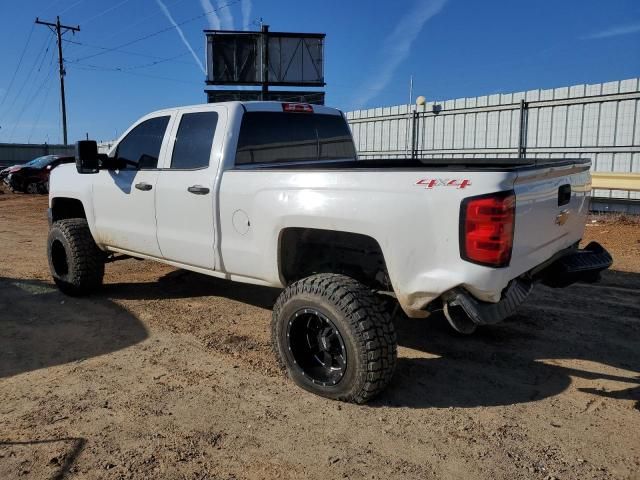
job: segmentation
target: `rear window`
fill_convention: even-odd
[[[343,117],[335,115],[275,112],[248,112],[243,115],[236,156],[236,165],[300,162],[335,160],[355,160],[356,154],[349,128]]]

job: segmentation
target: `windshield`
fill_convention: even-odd
[[[333,160],[356,160],[356,154],[349,127],[343,116],[320,114],[273,112],[247,112],[243,117],[239,137],[236,158],[236,165],[275,163],[307,162]]]
[[[52,155],[48,155],[46,156],[38,157],[25,164],[25,166],[36,168],[40,169],[45,167],[57,159],[59,157]]]

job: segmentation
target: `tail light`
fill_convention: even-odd
[[[284,112],[307,113],[313,113],[314,111],[312,105],[303,103],[283,103],[282,106]]]
[[[505,267],[509,265],[512,253],[515,216],[515,195],[513,191],[497,193],[467,198],[462,203],[460,216],[460,245],[461,257],[465,260],[482,265],[493,267]]]

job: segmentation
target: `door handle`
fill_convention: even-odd
[[[187,187],[189,188],[187,190],[191,193],[198,195],[205,195],[209,193],[210,189],[209,188],[198,185],[193,185],[195,186]]]
[[[142,191],[148,191],[152,189],[153,188],[152,185],[145,182],[143,182],[135,184],[135,188]]]

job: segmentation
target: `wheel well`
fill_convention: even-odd
[[[54,198],[52,201],[52,220],[56,221],[64,219],[77,218],[82,218],[86,219],[85,211],[81,201],[76,199],[68,198]]]
[[[382,251],[377,241],[371,237],[356,233],[307,228],[287,228],[281,232],[279,251],[280,274],[285,284],[289,284],[316,273],[338,273],[350,276],[373,288],[388,291],[392,290],[391,284]]]

